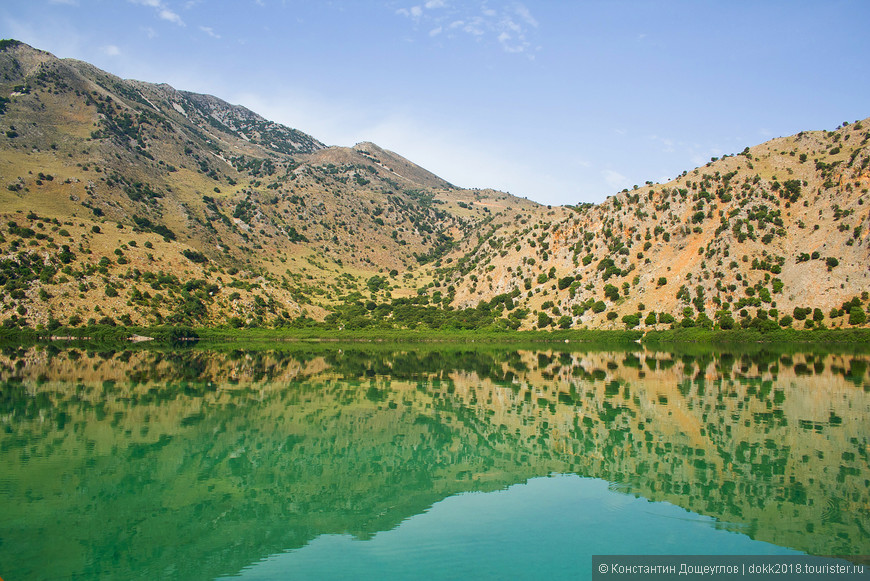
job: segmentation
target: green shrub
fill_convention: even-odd
[[[695,322],[697,326],[703,328],[708,329],[712,329],[713,325],[713,321],[704,313],[702,312],[698,314]]]
[[[851,308],[849,312],[849,325],[860,325],[866,322],[867,317],[865,312],[861,306],[856,305]]]
[[[634,328],[640,324],[640,316],[637,314],[629,314],[631,315],[626,315],[621,318],[622,322],[625,323],[627,328]]]
[[[181,253],[184,257],[193,262],[198,263],[204,263],[209,261],[206,256],[200,252],[188,249],[184,249]]]

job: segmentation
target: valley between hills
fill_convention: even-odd
[[[664,184],[650,182],[614,194],[601,204],[551,207],[495,190],[462,189],[373,142],[338,148],[211,96],[182,91],[169,86],[121,79],[80,60],[61,59],[17,41],[3,40],[0,47],[0,320],[6,329],[56,329],[94,325],[136,327],[173,326],[246,328],[555,330],[588,329],[752,328],[756,330],[866,327],[870,278],[870,118],[775,139],[717,158]]]

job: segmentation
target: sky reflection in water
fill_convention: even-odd
[[[492,579],[590,578],[590,555],[628,554],[801,554],[793,550],[754,540],[745,535],[723,530],[715,520],[663,502],[655,503],[611,490],[605,481],[569,475],[558,475],[548,478],[536,478],[503,491],[484,493],[465,493],[440,501],[424,514],[413,516],[391,531],[381,532],[364,542],[347,535],[325,535],[311,541],[306,547],[272,556],[242,571],[238,577],[248,580],[337,578],[342,579],[455,579],[459,578]]]

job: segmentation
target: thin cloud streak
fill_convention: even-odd
[[[201,26],[200,25],[199,29],[206,34],[211,37],[216,39],[220,39],[221,35],[217,34],[211,27]]]
[[[456,7],[450,6],[442,0],[430,0],[424,4],[400,8],[395,11],[396,14],[410,19],[416,27],[425,26],[430,37],[438,36],[445,32],[448,37],[453,37],[453,33],[463,33],[480,40],[491,38],[507,53],[512,54],[529,53],[533,45],[528,37],[531,30],[537,30],[539,23],[526,6],[520,3],[513,3],[496,9],[491,7],[485,2],[470,5],[463,3]]]
[[[155,9],[159,18],[180,26],[185,26],[185,24],[181,17],[167,6],[162,0],[129,0],[130,2],[144,6],[150,7]]]

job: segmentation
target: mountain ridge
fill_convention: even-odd
[[[168,85],[124,80],[81,61],[59,58],[16,41],[0,42],[0,213],[6,226],[1,243],[2,320],[6,326],[53,327],[64,324],[294,326],[530,329],[535,328],[666,328],[673,325],[714,327],[845,326],[866,324],[870,221],[867,120],[776,139],[709,162],[668,182],[624,190],[598,205],[548,207],[495,190],[460,189],[400,155],[365,141],[350,147],[328,147],[315,138],[216,97],[177,90]]]

